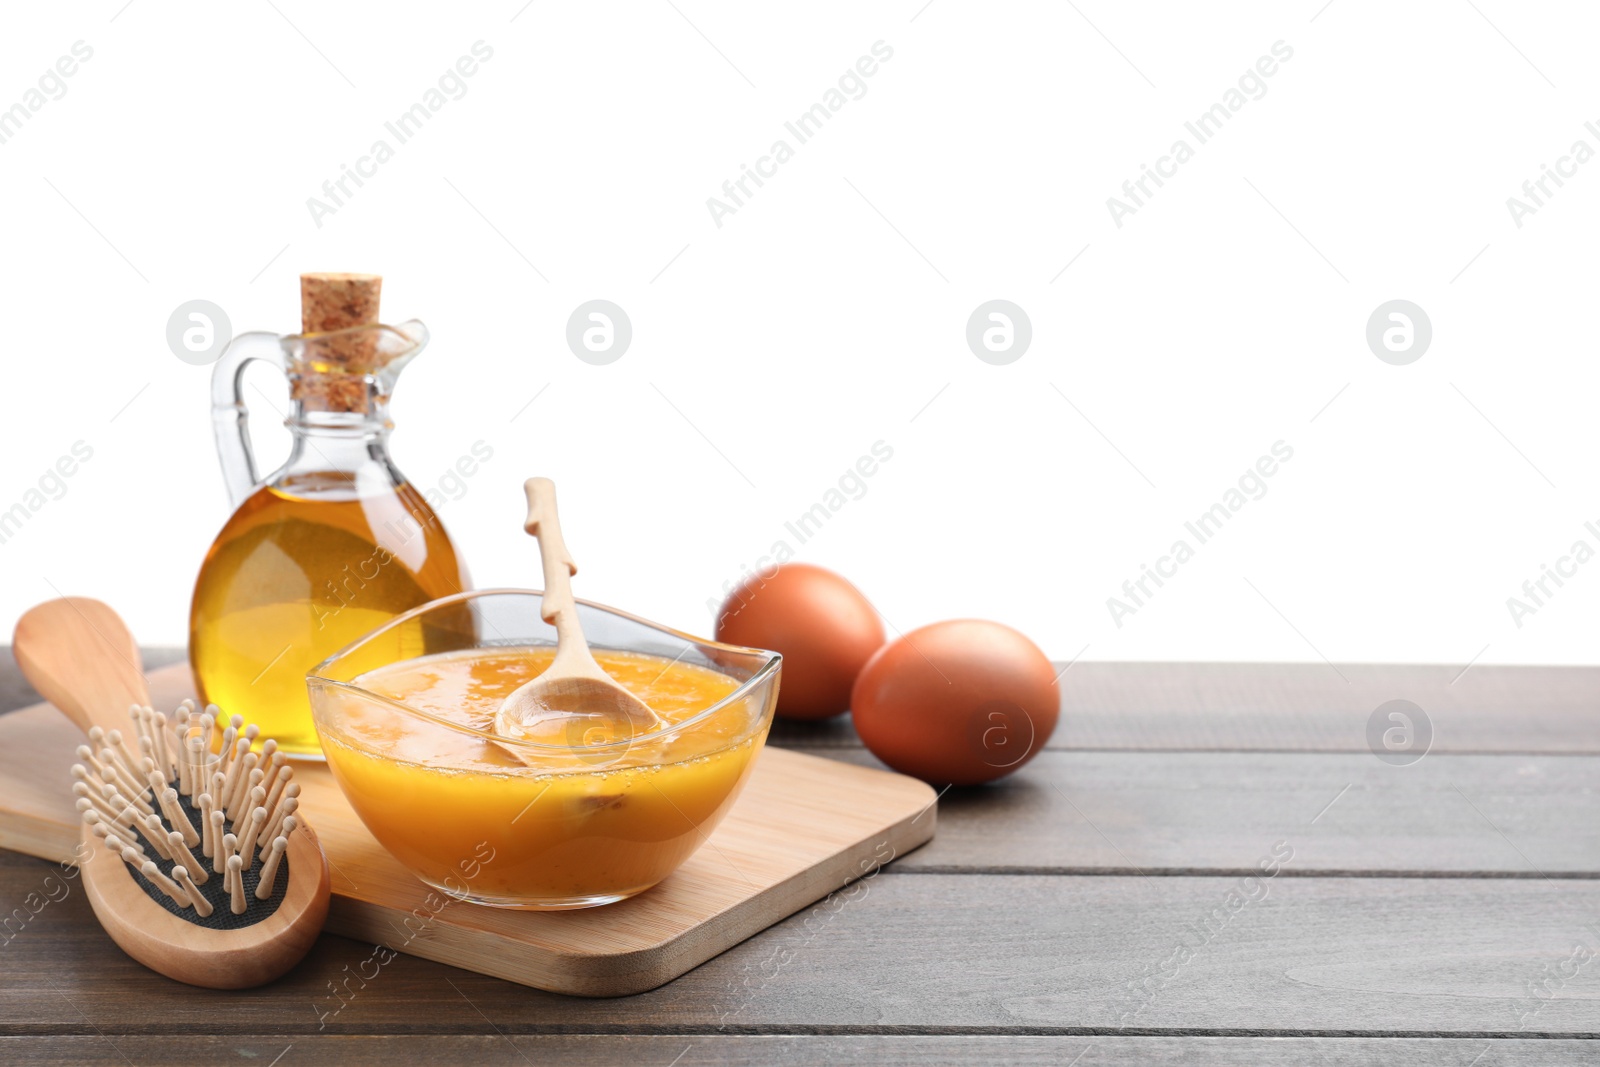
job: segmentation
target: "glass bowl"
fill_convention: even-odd
[[[369,688],[363,677],[379,668],[427,657],[555,646],[555,629],[540,618],[541,592],[494,588],[442,598],[399,616],[321,663],[306,676],[314,720],[328,765],[350,804],[376,839],[422,881],[458,899],[511,909],[560,910],[607,904],[643,892],[677,869],[706,839],[739,794],[773,720],[781,665],[779,654],[702,640],[600,605],[577,602],[582,629],[603,663],[606,650],[651,656],[728,675],[737,688],[704,710],[659,731],[596,744],[581,729],[567,735],[572,744],[545,744],[509,739],[444,718]]]

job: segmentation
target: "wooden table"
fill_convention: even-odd
[[[291,975],[267,988],[236,994],[193,990],[141,970],[106,941],[75,883],[52,881],[52,864],[0,852],[0,913],[53,885],[71,886],[0,944],[0,1062],[73,1063],[420,1063],[697,1065],[721,1063],[1358,1064],[1579,1064],[1600,1059],[1600,836],[1600,669],[1409,666],[1076,664],[1063,676],[1064,718],[1047,752],[1000,785],[945,793],[933,843],[652,993],[611,1001],[566,999],[400,955],[325,1022],[335,984],[369,958],[371,947],[329,935]],[[1431,724],[1431,750],[1373,753],[1367,729],[1376,709],[1394,698],[1414,701],[1413,740]],[[845,722],[806,728],[782,723],[772,743],[873,763]],[[5,657],[0,709],[33,701]]]

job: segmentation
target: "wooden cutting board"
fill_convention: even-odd
[[[296,764],[296,781],[302,783],[301,808],[323,842],[332,870],[333,899],[325,930],[403,952],[550,991],[586,996],[616,996],[643,992],[663,984],[934,836],[937,796],[928,785],[906,776],[766,747],[731,812],[686,864],[656,888],[629,900],[593,909],[551,913],[514,912],[449,901],[416,880],[373,839],[321,764]],[[0,716],[0,846],[54,861],[69,858],[80,834],[69,769],[83,735],[55,708],[42,704]],[[187,665],[153,671],[148,677],[153,707],[170,708],[194,691]]]

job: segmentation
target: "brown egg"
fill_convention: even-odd
[[[1028,638],[1003,624],[980,620],[953,620],[922,627],[885,646],[867,663],[856,680],[851,704],[854,724],[865,745],[888,766],[933,784],[971,785],[997,779],[1017,769],[1044,747],[1058,721],[1059,699],[1054,666]]]
[[[847,580],[826,569],[803,563],[787,563],[752,577],[728,597],[719,614],[715,635],[718,641],[776,651],[783,656],[777,714],[794,719],[822,719],[841,713],[849,708],[852,686],[862,666],[885,642],[884,628],[868,600]]]

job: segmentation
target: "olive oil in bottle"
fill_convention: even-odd
[[[207,553],[196,584],[191,610],[190,659],[203,699],[257,724],[290,755],[321,756],[305,686],[306,671],[354,640],[410,609],[470,587],[467,573],[436,513],[394,467],[387,453],[389,393],[400,369],[427,341],[420,322],[391,328],[377,324],[378,278],[364,275],[306,275],[301,279],[305,333],[289,338],[257,333],[237,338],[218,365],[213,378],[213,407],[224,473],[237,508]],[[286,423],[292,432],[291,453],[283,468],[258,483],[238,391],[244,362],[260,358],[278,364],[290,377],[294,410]]]

